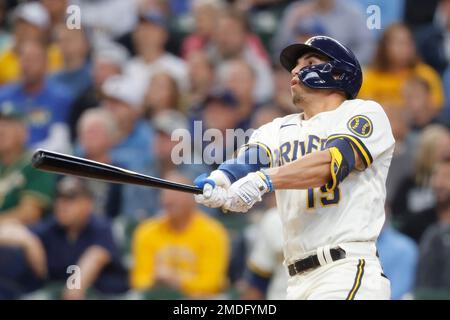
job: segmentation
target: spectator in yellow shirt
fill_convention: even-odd
[[[405,83],[412,77],[417,76],[424,79],[429,85],[431,91],[432,105],[436,112],[442,107],[444,100],[443,88],[441,80],[437,72],[428,65],[421,62],[417,55],[415,46],[411,32],[405,25],[399,23],[392,25],[386,29],[379,42],[377,52],[373,64],[365,70],[363,84],[358,97],[365,99],[375,100],[385,107],[395,107],[400,108],[405,106],[405,102],[402,94]]]
[[[47,50],[49,71],[52,72],[59,70],[62,65],[62,56],[60,50],[53,44],[49,44],[49,37],[50,33],[49,26],[49,17],[45,8],[38,2],[20,4],[13,12],[14,22],[14,39],[12,45],[0,53],[0,85],[18,80],[21,73],[19,60],[17,51],[21,44],[29,40],[42,42],[48,44]]]
[[[131,284],[133,288],[140,290],[146,290],[156,286],[162,286],[177,290],[189,298],[209,297],[220,293],[226,287],[226,276],[229,258],[229,240],[226,230],[221,224],[197,209],[192,195],[170,190],[164,190],[161,194],[161,202],[162,214],[141,223],[134,232],[132,250],[134,264],[131,274]],[[188,179],[178,172],[171,172],[164,178],[184,183],[190,183]]]

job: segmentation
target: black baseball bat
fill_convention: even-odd
[[[131,184],[167,189],[196,194],[202,193],[202,189],[195,186],[179,183],[145,175],[118,167],[86,159],[45,150],[38,150],[33,154],[32,161],[32,166],[37,169],[49,172],[99,180],[112,183]]]

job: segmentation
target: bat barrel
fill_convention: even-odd
[[[168,189],[196,194],[202,193],[202,189],[192,185],[187,185],[141,174],[110,165],[68,155],[42,150],[38,150],[33,154],[32,161],[32,166],[37,169],[54,173],[69,175],[99,180],[112,183],[131,184]]]

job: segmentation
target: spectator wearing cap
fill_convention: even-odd
[[[367,26],[365,9],[352,1],[342,0],[309,0],[305,1],[297,1],[292,3],[286,7],[279,23],[277,32],[274,37],[273,45],[275,54],[278,55],[284,47],[290,43],[294,38],[295,30],[300,20],[304,23],[319,23],[325,30],[325,34],[337,39],[350,48],[354,52],[361,64],[366,64],[371,60],[374,49],[375,33],[371,32]]]
[[[25,146],[27,138],[27,133],[24,115],[12,107],[4,106],[0,108],[0,223],[11,220],[26,224],[36,223],[50,205],[52,200],[54,188],[54,176],[37,170],[31,167],[31,154],[27,152]]]
[[[136,57],[130,60],[125,69],[125,73],[136,80],[137,83],[142,83],[145,87],[155,74],[159,72],[166,72],[176,79],[179,87],[182,92],[186,92],[188,88],[188,77],[187,66],[183,60],[166,51],[165,46],[168,40],[167,21],[163,14],[156,11],[150,11],[139,14],[139,22],[133,34],[133,41],[137,53]]]
[[[65,177],[58,183],[54,214],[41,223],[33,227],[28,231],[22,228],[20,232],[23,236],[18,240],[16,234],[20,227],[14,226],[13,230],[8,232],[9,225],[3,229],[3,245],[18,242],[20,247],[28,248],[30,240],[36,248],[43,248],[32,257],[25,250],[26,260],[30,269],[36,269],[31,263],[36,261],[40,263],[39,273],[34,272],[43,285],[55,282],[60,284],[62,288],[62,299],[83,299],[87,297],[87,291],[92,288],[103,294],[116,294],[128,291],[127,274],[120,260],[120,253],[113,237],[111,225],[108,221],[94,214],[92,196],[91,192],[83,180],[72,177]],[[71,275],[67,272],[69,266],[79,266],[80,287],[71,288],[65,284]],[[28,283],[19,283],[25,287],[36,287]]]
[[[82,157],[99,162],[121,167],[124,165],[113,162],[111,156],[111,150],[117,141],[118,125],[111,113],[103,108],[92,108],[83,113],[77,125],[80,146],[83,151]],[[114,218],[119,215],[122,204],[122,185],[107,183],[95,180],[86,181],[93,194],[94,204],[94,208],[93,212],[105,217]]]
[[[238,103],[237,113],[240,119],[236,128],[240,128],[245,130],[249,129],[251,117],[255,110],[260,107],[260,104],[255,101],[253,93],[256,85],[256,74],[250,65],[244,59],[235,59],[223,64],[218,71],[218,77],[221,78],[221,85],[228,90],[235,96]]]
[[[90,46],[86,33],[83,29],[68,29],[63,23],[55,27],[54,31],[57,45],[61,52],[63,57],[63,65],[62,69],[49,77],[49,81],[64,86],[68,93],[75,99],[87,89],[92,84],[91,71],[91,64],[89,60]]]
[[[34,41],[27,41],[22,44],[19,49],[19,56],[22,74],[19,82],[5,86],[0,89],[0,105],[12,105],[26,115],[29,132],[27,146],[30,148],[44,148],[60,152],[67,152],[70,150],[69,133],[68,127],[66,122],[70,109],[71,98],[65,91],[63,87],[50,82],[46,76],[47,67],[46,60],[46,49],[40,42]]]
[[[71,109],[68,122],[69,124],[71,135],[71,140],[75,141],[77,132],[76,131],[77,123],[82,113],[89,108],[99,107],[102,93],[102,87],[106,80],[113,76],[122,74],[123,68],[128,58],[127,50],[122,46],[109,40],[102,38],[98,38],[93,42],[94,46],[92,56],[92,60],[91,81],[89,86],[76,98]]]
[[[241,136],[227,134],[227,129],[232,130],[238,127],[241,120],[239,113],[239,102],[234,94],[229,90],[218,88],[214,88],[208,95],[202,104],[200,109],[193,113],[192,120],[202,120],[203,135],[207,129],[212,129],[219,134],[214,137],[213,141],[202,141],[202,150],[195,150],[195,152],[203,155],[203,161],[208,165],[215,166],[230,158],[240,145],[236,145],[239,143],[243,144],[246,141],[237,141]],[[193,139],[195,139],[195,126],[190,128]],[[199,145],[193,141],[194,148]],[[195,121],[191,123],[195,125]]]
[[[270,100],[273,96],[272,75],[271,69],[268,61],[260,56],[247,42],[248,35],[250,31],[245,16],[233,10],[227,10],[222,13],[219,18],[217,23],[217,27],[213,41],[205,48],[213,64],[219,71],[222,64],[235,59],[244,59],[252,68],[255,75],[255,86],[252,93],[256,103],[264,103]]]
[[[417,298],[449,299],[450,295],[450,256],[449,254],[450,248],[450,156],[436,163],[432,177],[431,184],[436,197],[436,205],[434,208],[438,220],[435,223],[428,227],[420,241],[420,256],[417,277]]]
[[[217,221],[197,209],[193,197],[188,194],[170,190],[161,190],[161,215],[151,218],[139,224],[134,233],[132,247],[133,267],[131,273],[131,287],[143,291],[160,287],[167,287],[179,292],[186,298],[203,298],[212,297],[222,292],[226,285],[226,274],[229,256],[229,240],[225,228]],[[191,183],[189,179],[177,172],[171,172],[163,177],[167,179],[184,183]]]
[[[190,149],[182,152],[193,152],[189,155],[179,154],[180,150],[179,146],[185,141],[181,140],[188,136],[183,133],[189,133],[188,119],[182,113],[174,110],[165,110],[156,115],[151,121],[153,127],[155,131],[155,138],[154,147],[151,152],[155,155],[156,160],[157,176],[165,176],[167,173],[176,169],[193,178],[199,175],[207,169],[202,162],[201,157]],[[184,160],[179,164],[174,157],[182,156]],[[179,136],[183,138],[178,140]],[[185,159],[183,156],[187,156]]]
[[[0,85],[19,80],[21,73],[21,66],[19,56],[19,49],[23,43],[30,40],[42,42],[46,47],[46,58],[49,71],[56,71],[60,69],[62,65],[62,58],[61,53],[55,45],[51,44],[48,37],[49,31],[49,17],[45,8],[38,2],[22,3],[14,10],[13,15],[14,20],[13,33],[14,40],[10,48],[4,51],[0,55]]]
[[[112,149],[110,153],[111,159],[114,163],[119,163],[128,169],[139,172],[154,175],[154,171],[148,171],[153,167],[154,155],[150,154],[149,150],[153,149],[154,132],[148,122],[141,118],[143,112],[142,108],[144,92],[144,88],[128,77],[123,76],[114,76],[107,79],[102,87],[103,98],[102,107],[110,112],[118,125],[117,136],[117,142]],[[147,200],[152,197],[153,189],[129,185],[124,187],[123,207],[121,212],[132,218],[139,218],[151,213],[152,204]]]

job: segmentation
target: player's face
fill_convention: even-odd
[[[305,67],[324,63],[329,60],[325,57],[315,53],[308,53],[299,58],[296,66],[291,72],[292,77],[291,82],[291,93],[293,101],[295,105],[302,101],[305,95],[311,93],[318,91],[307,87],[301,82],[298,76],[298,72]]]

